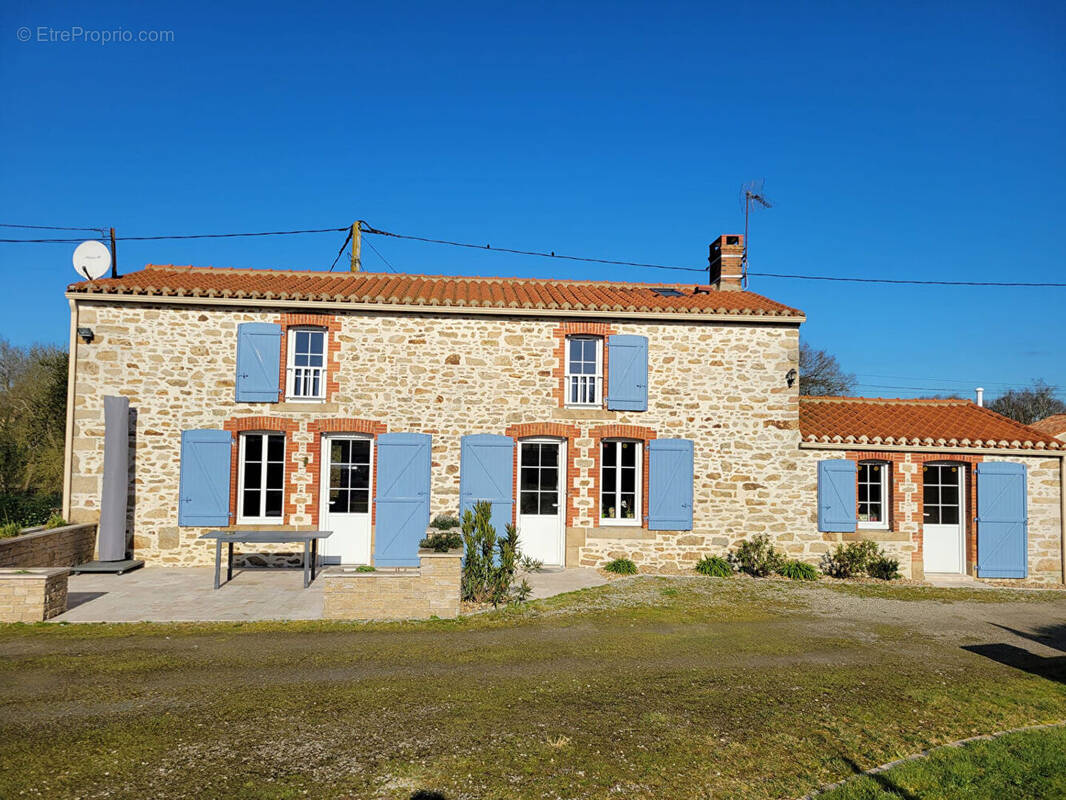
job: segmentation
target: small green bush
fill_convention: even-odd
[[[463,540],[461,532],[456,529],[448,529],[429,534],[419,542],[419,546],[422,548],[430,549],[436,552],[446,552],[453,549],[457,549],[463,547]]]
[[[461,527],[460,520],[456,517],[444,514],[439,514],[431,521],[430,526],[439,530],[448,530]]]
[[[879,555],[879,548],[876,543],[869,541],[861,541],[838,545],[832,552],[823,555],[822,568],[825,573],[836,578],[848,578],[865,574],[868,565],[871,560]]]
[[[783,562],[777,570],[778,574],[793,580],[817,580],[819,576],[818,570],[813,566],[807,563],[794,559],[788,559]]]
[[[733,573],[733,568],[727,559],[717,556],[705,556],[696,563],[695,570],[698,574],[715,577],[730,577]]]
[[[369,565],[361,565],[356,568],[355,572],[362,573],[367,573],[376,572],[376,567]]]
[[[632,560],[625,558],[617,558],[605,565],[604,569],[609,572],[622,575],[628,575],[637,574],[638,570],[636,565]]]
[[[891,558],[883,554],[879,554],[878,556],[872,559],[867,566],[867,573],[870,577],[883,580],[893,580],[900,577],[899,566],[899,559]]]
[[[779,552],[770,541],[769,537],[764,534],[759,534],[748,540],[742,541],[729,556],[730,563],[738,570],[754,577],[763,577],[776,572],[785,559],[784,555]]]
[[[44,525],[47,530],[64,526],[68,524],[66,520],[59,513],[53,513],[47,520]]]
[[[0,538],[10,538],[19,535],[21,527],[18,523],[12,522],[9,522],[0,524]]]

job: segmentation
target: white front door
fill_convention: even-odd
[[[368,437],[352,435],[331,435],[323,438],[320,502],[320,529],[333,531],[332,536],[322,541],[321,550],[325,564],[369,564],[371,549],[371,501],[373,440]]]
[[[565,521],[565,442],[554,439],[524,439],[519,442],[518,516],[519,548],[522,554],[548,565],[562,565],[564,561]]]
[[[923,468],[923,538],[924,568],[927,573],[963,573],[965,569],[964,543],[965,519],[965,468],[958,464],[925,464]]]

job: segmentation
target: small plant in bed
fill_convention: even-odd
[[[371,565],[361,565],[356,568],[355,572],[362,573],[367,573],[376,572],[376,568]]]
[[[637,574],[638,570],[636,565],[632,560],[625,558],[618,558],[611,561],[604,566],[604,570],[613,574],[626,575],[630,575]]]
[[[463,547],[463,540],[462,535],[459,529],[451,529],[447,530],[440,530],[429,534],[419,542],[419,547],[432,550],[436,552],[446,552],[453,549],[457,549]]]
[[[51,529],[65,526],[69,523],[58,513],[52,513],[43,526],[47,529]]]
[[[736,569],[753,577],[764,577],[772,574],[777,571],[785,559],[784,555],[774,547],[767,535],[763,534],[754,535],[750,540],[742,541],[733,552],[729,554],[729,559]]]
[[[900,577],[899,566],[899,559],[891,558],[883,554],[879,554],[878,556],[871,560],[867,566],[867,573],[870,577],[882,580],[893,580]]]
[[[13,522],[7,522],[0,525],[0,538],[10,538],[16,536],[18,536],[21,530],[21,526],[17,523]]]
[[[431,521],[430,526],[436,529],[444,531],[459,528],[461,524],[459,519],[453,516],[443,514],[439,514]]]
[[[819,572],[813,565],[794,559],[789,559],[782,562],[778,568],[777,573],[782,576],[794,580],[806,580],[810,581],[817,580],[819,576]]]
[[[695,571],[702,575],[714,577],[728,577],[732,575],[734,571],[732,566],[727,559],[719,556],[705,556],[696,563],[695,567]]]

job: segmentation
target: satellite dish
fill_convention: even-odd
[[[95,280],[104,275],[111,266],[111,256],[108,248],[98,241],[90,240],[79,244],[73,254],[73,265],[77,273],[88,280]]]

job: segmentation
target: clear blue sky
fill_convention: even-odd
[[[78,12],[66,3],[15,2],[0,9],[0,222],[116,226],[120,236],[342,226],[360,217],[381,228],[515,247],[658,263],[704,265],[710,239],[742,228],[737,194],[743,182],[760,177],[776,206],[753,219],[752,271],[979,280],[1064,281],[1066,152],[1066,7],[1061,3],[873,4],[373,3],[328,7],[307,3],[207,4],[96,3]],[[1066,387],[1066,289],[946,289],[831,284],[754,277],[750,288],[808,312],[804,335],[861,377],[863,393],[891,396],[1000,387],[1037,378]],[[15,342],[65,341],[68,319],[63,287],[73,279],[70,245],[2,244],[0,333]],[[342,241],[340,234],[251,240],[120,243],[120,269],[154,263],[327,269]],[[414,272],[692,281],[692,274],[594,266],[371,238],[397,269]],[[38,26],[75,27],[174,31],[172,44],[36,42]],[[385,269],[372,251],[363,248],[367,269]],[[34,41],[19,42],[18,27],[30,27]]]

